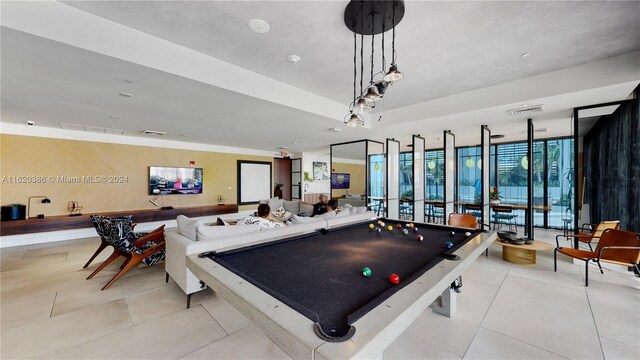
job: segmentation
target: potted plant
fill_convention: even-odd
[[[490,189],[490,203],[493,204],[499,204],[502,197],[499,192],[497,186],[494,186],[494,187]]]
[[[3,221],[20,220],[24,220],[26,217],[26,205],[17,203],[16,203],[5,206],[2,206],[0,214],[2,222]]]

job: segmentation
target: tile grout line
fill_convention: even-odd
[[[624,345],[635,348],[640,350],[640,346],[637,346],[626,343],[619,340],[613,339],[609,337],[605,336],[600,336],[600,338],[615,342],[619,344]]]
[[[52,318],[53,317],[52,313],[53,315],[54,306],[55,308],[55,303],[57,299],[58,291],[56,291],[54,297],[54,299],[51,306],[50,314],[49,318]]]
[[[599,332],[596,320],[595,319],[595,315],[593,314],[593,310],[589,296],[587,289],[588,289],[585,285],[584,290],[584,292],[586,296],[587,302],[589,306],[590,314],[591,314],[594,326],[598,339],[598,344],[599,344],[603,360],[607,358],[606,357],[604,353],[604,350]],[[580,270],[581,276],[582,274],[582,270]]]
[[[518,342],[535,348],[549,353],[565,359],[571,359],[567,357],[556,353],[552,351],[545,349],[535,345],[531,344],[528,343],[516,338],[513,338],[512,336],[504,334],[498,331],[494,330],[481,326],[484,329],[491,332],[508,338]]]
[[[490,304],[482,318],[479,325],[474,334],[469,344],[466,348],[464,353],[461,358],[462,360],[465,357],[468,351],[476,337],[478,332],[482,326],[482,324],[485,320],[485,319],[500,291],[504,283],[504,282],[509,275],[510,270],[511,272],[511,267],[509,267],[505,275],[505,276],[500,283],[496,292],[492,299]]]

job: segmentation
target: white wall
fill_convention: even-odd
[[[328,148],[326,152],[303,152],[302,154],[303,188],[303,194],[309,194],[324,193],[329,194],[331,189],[330,188],[330,181],[322,181],[304,182],[304,172],[307,171],[313,179],[313,162],[316,161],[321,162],[325,162],[330,166],[330,157]]]

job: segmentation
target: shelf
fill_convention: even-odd
[[[87,228],[92,228],[93,226],[89,215],[118,216],[133,215],[133,219],[134,223],[140,223],[169,220],[174,220],[178,215],[182,215],[190,217],[197,217],[235,213],[239,212],[237,204],[228,204],[226,205],[209,205],[179,208],[169,210],[151,209],[124,211],[84,214],[80,216],[51,216],[40,219],[34,217],[26,220],[4,221],[0,222],[0,236],[14,235],[54,231],[69,230]]]

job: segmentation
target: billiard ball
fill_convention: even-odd
[[[408,234],[409,231],[407,229],[403,229],[403,232],[405,235]]]
[[[381,233],[382,229],[383,228],[377,227],[375,230],[376,233]]]
[[[367,278],[371,276],[372,272],[370,268],[368,267],[364,267],[362,270],[362,275]]]
[[[466,237],[471,236],[471,232],[465,232],[465,236],[468,236]]]
[[[412,223],[410,223],[409,226],[410,228],[414,228],[416,226]]]
[[[451,237],[455,236],[455,232],[454,231],[450,231],[449,234],[450,238]]]
[[[409,223],[405,224],[405,227],[411,227],[411,225],[412,224]]]
[[[399,222],[396,226],[399,230],[402,226]]]
[[[390,231],[394,230],[392,229],[394,228],[390,225],[386,228]]]
[[[393,284],[398,284],[400,281],[400,277],[396,274],[394,273],[389,276],[389,281]]]
[[[379,225],[382,227],[385,227],[385,223],[381,221],[380,221]]]
[[[447,242],[446,245],[447,249],[450,249],[455,245],[451,242]]]
[[[419,229],[417,227],[413,227],[413,232],[417,233]]]
[[[374,229],[375,225],[373,224],[369,224],[369,228],[372,229]]]
[[[415,238],[419,241],[423,241],[423,239],[424,239],[422,235],[419,235]]]

